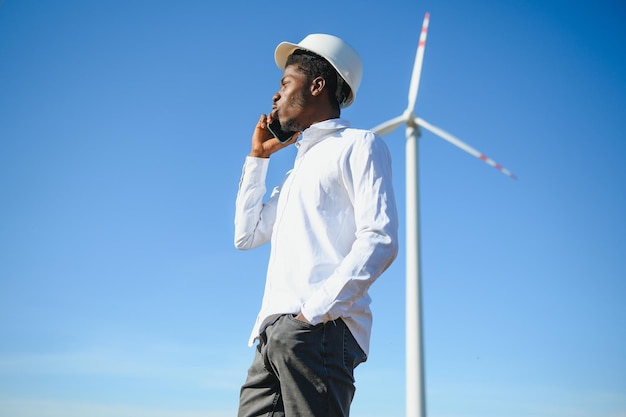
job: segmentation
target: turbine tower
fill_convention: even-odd
[[[492,166],[511,178],[516,179],[515,175],[491,159],[452,135],[416,116],[415,109],[430,16],[426,12],[421,32],[408,93],[408,106],[402,114],[371,129],[382,136],[389,134],[401,125],[406,124],[406,287],[406,417],[426,417],[425,384],[423,342],[420,248],[418,179],[418,138],[420,134],[419,126],[428,130],[443,139]]]

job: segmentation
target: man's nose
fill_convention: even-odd
[[[275,93],[272,99],[275,104],[280,98],[280,94],[279,93]]]

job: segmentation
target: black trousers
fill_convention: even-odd
[[[256,348],[254,360],[248,372],[247,379],[241,389],[238,417],[348,417],[350,407],[355,391],[353,370],[358,364],[365,361],[366,357],[342,319],[313,325],[298,320],[292,315],[284,315],[265,329]]]

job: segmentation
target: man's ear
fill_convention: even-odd
[[[310,87],[311,95],[315,96],[319,96],[321,94],[325,87],[326,82],[324,78],[320,77],[316,77],[312,82]]]

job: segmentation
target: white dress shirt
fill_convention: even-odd
[[[369,131],[350,128],[346,120],[334,119],[314,124],[304,131],[296,145],[298,150],[293,169],[288,172],[282,185],[274,189],[268,201],[262,202],[266,192],[265,180],[270,158],[246,157],[236,203],[235,226],[235,246],[239,249],[251,249],[271,240],[271,250],[262,305],[250,338],[250,347],[263,330],[281,315],[301,313],[313,324],[342,318],[365,353],[368,354],[372,322],[368,289],[397,256],[397,215],[391,175],[391,160],[387,146],[380,137]]]

